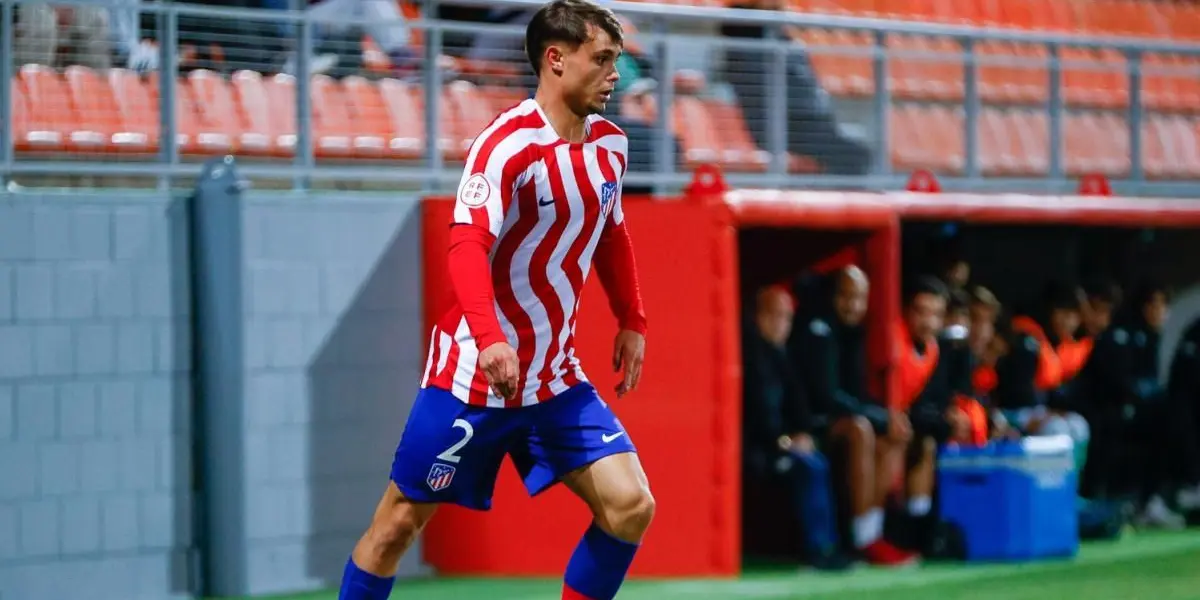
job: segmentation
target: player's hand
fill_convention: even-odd
[[[636,389],[641,376],[645,347],[645,338],[641,334],[631,330],[620,330],[617,335],[614,343],[613,364],[614,372],[620,372],[624,367],[624,376],[622,380],[615,388],[618,398]]]
[[[887,436],[893,443],[906,443],[910,441],[912,437],[912,430],[910,421],[908,417],[904,412],[893,410],[889,412]]]
[[[791,448],[796,451],[802,454],[812,454],[815,450],[815,443],[813,437],[807,433],[799,433],[791,436]]]
[[[492,390],[499,396],[507,400],[512,398],[516,393],[518,378],[518,356],[512,346],[505,342],[499,342],[489,346],[480,353],[478,361]]]

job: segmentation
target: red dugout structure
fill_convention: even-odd
[[[635,576],[734,576],[741,568],[740,441],[741,421],[740,292],[807,268],[825,269],[853,260],[865,268],[873,280],[870,319],[872,386],[886,397],[891,385],[892,344],[883,325],[898,317],[901,220],[954,220],[968,223],[1200,228],[1200,201],[1121,198],[1095,196],[1053,197],[966,194],[727,191],[716,171],[703,169],[682,197],[659,201],[630,197],[624,199],[650,325],[644,380],[638,392],[618,402],[610,393],[618,378],[608,368],[615,325],[595,277],[586,285],[578,327],[577,351],[591,380],[611,401],[638,446],[658,503],[658,515],[632,571]],[[559,575],[589,518],[586,509],[559,486],[536,499],[529,500],[513,469],[504,467],[495,490],[495,508],[488,514],[445,506],[426,532],[424,558],[442,574]],[[446,306],[450,287],[445,263],[452,198],[429,198],[424,207],[426,322],[431,324]]]

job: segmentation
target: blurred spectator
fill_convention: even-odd
[[[1003,410],[1007,421],[1025,435],[1068,435],[1074,443],[1077,468],[1084,469],[1091,429],[1083,416],[1073,410],[1067,390],[1086,359],[1085,349],[1074,341],[1074,331],[1080,327],[1081,298],[1074,287],[1052,283],[1045,292],[1042,309],[1013,317],[1007,337],[1006,352],[997,362],[996,369],[998,383],[992,398],[996,405]],[[1037,313],[1044,315],[1040,319],[1028,315]]]
[[[907,417],[901,413],[891,413],[877,401],[866,396],[867,377],[864,334],[861,325],[866,314],[869,282],[861,269],[851,266],[838,272],[820,288],[800,328],[796,329],[789,342],[801,382],[811,403],[819,439],[822,445],[836,446],[844,453],[847,484],[850,495],[854,548],[869,562],[882,565],[896,565],[911,562],[915,557],[883,539],[884,521],[883,505],[893,483],[901,473],[905,451],[911,438],[911,429]]]
[[[310,2],[307,12],[317,25],[314,53],[309,66],[311,73],[357,74],[363,66],[362,36],[364,32],[388,58],[392,68],[405,75],[417,70],[424,58],[411,48],[409,27],[395,0],[315,0]],[[282,67],[285,73],[296,74],[296,51],[292,50]],[[337,19],[361,19],[369,22],[364,25],[343,24],[328,22]]]
[[[752,321],[744,327],[744,455],[748,478],[785,490],[804,533],[806,552],[811,563],[818,568],[837,569],[848,567],[850,563],[838,550],[835,513],[828,463],[815,444],[810,408],[797,381],[786,353],[785,345],[792,327],[795,308],[795,298],[783,287],[773,286],[758,292]]]
[[[1187,405],[1166,391],[1159,379],[1161,331],[1168,312],[1168,296],[1165,287],[1150,284],[1142,287],[1111,327],[1096,338],[1092,354],[1080,375],[1081,387],[1090,403],[1094,431],[1102,428],[1103,434],[1097,442],[1101,451],[1092,453],[1091,461],[1103,461],[1096,471],[1107,476],[1102,489],[1108,494],[1132,493],[1142,508],[1136,523],[1149,527],[1182,528],[1184,519],[1171,510],[1164,499],[1170,488],[1181,484],[1190,488],[1200,484],[1200,455],[1194,430],[1179,415],[1190,414]]]
[[[1172,361],[1168,383],[1168,390],[1176,406],[1180,407],[1180,413],[1177,417],[1189,425],[1194,438],[1200,439],[1200,319],[1187,329],[1178,344]],[[1188,511],[1200,510],[1200,487],[1186,487],[1179,492],[1177,501],[1181,509]]]
[[[733,87],[746,119],[747,125],[759,148],[770,150],[769,132],[772,128],[787,127],[787,151],[793,154],[811,157],[818,161],[824,173],[838,175],[864,175],[870,169],[870,150],[859,141],[852,139],[843,132],[833,112],[828,95],[819,85],[807,53],[798,44],[788,55],[786,70],[786,87],[780,91],[771,83],[775,52],[758,49],[726,49],[723,77]],[[770,30],[762,25],[722,24],[721,35],[731,38],[768,39]],[[786,94],[786,123],[774,123],[770,113],[770,96],[775,90]],[[732,7],[768,10],[782,10],[780,0],[741,0]]]
[[[1115,311],[1121,303],[1121,289],[1114,283],[1101,279],[1089,283],[1083,287],[1085,298],[1082,314],[1082,330],[1081,339],[1092,340],[1103,332],[1108,329]]]
[[[989,421],[988,412],[976,397],[973,381],[976,360],[970,345],[970,297],[963,289],[954,289],[949,291],[945,325],[939,338],[940,358],[945,364],[947,383],[953,404],[969,418],[971,425],[969,434],[963,437],[950,438],[957,443],[979,446],[986,443],[989,436]]]
[[[278,69],[280,55],[284,48],[284,37],[288,32],[279,28],[279,22],[266,19],[228,18],[214,18],[205,16],[179,15],[178,36],[180,47],[179,63],[181,71],[204,69],[227,73],[243,69],[267,73]],[[262,0],[189,0],[189,4],[197,4],[215,7],[255,9],[272,7]],[[297,28],[291,28],[290,36],[295,36]]]
[[[940,359],[941,351],[938,336],[942,332],[948,296],[947,288],[936,277],[924,276],[908,282],[904,293],[903,318],[895,330],[900,352],[897,363],[900,375],[898,406],[909,413],[915,437],[910,447],[906,485],[909,514],[920,521],[929,515],[934,484],[934,471],[937,445],[952,439],[968,439],[971,435],[971,421],[969,415],[952,402],[948,364]]]
[[[14,43],[14,55],[17,65],[37,64],[55,67],[79,65],[97,69],[111,68],[115,57],[118,63],[139,71],[157,69],[158,52],[154,45],[140,40],[140,17],[136,7],[140,0],[112,0],[101,6],[76,5],[68,7],[59,7],[42,4],[20,4],[15,7],[16,23]]]

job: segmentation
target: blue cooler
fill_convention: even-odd
[[[969,561],[1015,561],[1039,558],[1075,556],[1079,546],[1078,523],[1076,511],[1076,478],[1072,440],[1067,436],[1026,437],[1019,441],[994,442],[982,448],[949,446],[940,451],[937,468],[940,517],[957,525],[964,531]]]

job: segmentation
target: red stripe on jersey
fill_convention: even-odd
[[[530,274],[531,287],[538,299],[545,308],[550,324],[551,335],[543,363],[536,377],[543,385],[537,391],[538,402],[550,399],[554,395],[549,386],[544,384],[553,379],[551,368],[552,363],[559,353],[559,334],[564,326],[565,314],[559,296],[549,282],[548,272],[551,255],[562,237],[571,219],[571,206],[564,186],[556,152],[551,152],[544,157],[555,208],[555,219],[550,229],[532,257],[531,265],[545,265],[545,269],[535,269],[531,267]]]
[[[579,297],[582,293],[583,285],[583,274],[579,261],[595,230],[600,213],[600,202],[595,192],[595,188],[587,170],[582,148],[573,146],[570,156],[577,189],[581,195],[585,208],[581,232],[573,242],[564,260],[564,270],[576,295],[575,309],[567,326],[570,332],[563,350],[569,358],[573,353],[574,347],[574,328],[578,313]],[[564,383],[569,386],[577,385],[579,380],[574,371],[569,365],[564,377]]]
[[[609,135],[616,135],[625,136],[624,132],[619,127],[607,120],[597,120],[591,124],[590,133],[588,141],[593,141]]]
[[[517,299],[512,283],[511,270],[515,253],[525,239],[535,227],[538,222],[536,212],[538,208],[535,183],[531,180],[517,192],[519,217],[509,231],[503,235],[495,251],[492,266],[497,303],[505,317],[512,325],[517,333],[517,352],[520,366],[526,366],[531,362],[534,351],[535,339],[532,320],[522,307]],[[519,370],[517,392],[513,399],[506,399],[505,407],[520,406],[526,375],[523,371]]]
[[[493,153],[498,145],[510,136],[523,129],[538,129],[544,126],[544,122],[537,110],[529,113],[512,118],[493,130],[480,144],[474,160],[470,166],[470,173],[474,174],[485,172]],[[489,229],[489,219],[488,210],[486,206],[470,209],[472,223],[485,229]],[[527,151],[531,148],[527,146],[516,153],[506,164],[504,170],[507,176],[509,166],[516,157],[523,156],[526,160],[517,173],[523,172],[528,165],[532,155]],[[507,214],[510,197],[504,190],[511,190],[511,185],[505,186],[502,180],[500,192],[503,204],[501,214]]]

